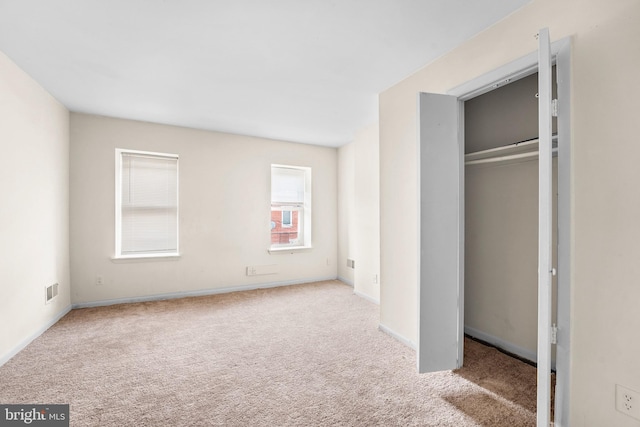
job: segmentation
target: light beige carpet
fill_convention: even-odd
[[[379,307],[353,294],[351,288],[337,281],[202,297],[74,310],[0,369],[0,403],[69,403],[72,426],[510,426],[535,426],[535,368],[473,341],[465,340],[465,367],[457,371],[418,375],[415,368],[415,352],[377,329]]]

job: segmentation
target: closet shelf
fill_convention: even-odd
[[[472,165],[502,162],[509,162],[538,157],[539,139],[531,140],[476,152],[465,154],[465,165]],[[554,156],[557,155],[557,135],[552,136],[552,151]]]

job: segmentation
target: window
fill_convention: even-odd
[[[116,149],[116,258],[126,258],[172,256],[178,256],[178,155]]]
[[[290,210],[283,210],[282,213],[282,227],[284,228],[288,228],[292,227],[292,211]]]
[[[311,247],[311,168],[305,167],[278,165],[271,165],[271,250],[297,248],[306,248]]]

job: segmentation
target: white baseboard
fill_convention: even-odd
[[[377,305],[380,305],[380,301],[366,294],[356,290],[354,290],[354,294],[364,299]]]
[[[465,334],[488,343],[515,355],[535,363],[537,360],[537,353],[511,343],[500,338],[468,326],[465,326],[464,330]]]
[[[354,289],[354,294],[364,299],[377,305],[381,304],[380,303],[379,300],[372,297],[366,294],[361,292]],[[354,282],[353,281],[341,276],[338,276],[337,279],[338,280],[353,288],[355,288]]]
[[[415,343],[414,343],[410,340],[399,334],[390,328],[386,326],[379,322],[378,329],[381,331],[389,335],[403,344],[415,350],[417,349],[417,347]]]
[[[34,340],[44,333],[48,329],[56,323],[63,317],[72,310],[72,305],[69,305],[66,307],[53,318],[47,322],[29,336],[24,339],[10,350],[6,353],[0,357],[0,366],[4,365],[8,361],[26,347]]]
[[[321,277],[296,280],[273,282],[218,288],[207,289],[191,291],[183,291],[167,293],[136,297],[130,297],[75,303],[73,304],[72,309],[105,306],[119,304],[154,301],[163,300],[212,295],[268,288],[304,284],[337,279],[335,275],[330,277]]]
[[[354,283],[353,281],[341,276],[338,276],[337,279],[338,280],[343,282],[348,285],[352,287],[354,287]]]

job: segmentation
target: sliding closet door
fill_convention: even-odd
[[[429,372],[455,369],[462,366],[463,338],[463,253],[462,249],[463,227],[462,209],[463,151],[460,146],[462,138],[458,138],[459,126],[459,101],[455,96],[420,93],[418,103],[419,131],[420,205],[420,254],[419,291],[418,372]]]
[[[539,75],[538,79],[539,107],[539,219],[538,232],[539,236],[538,255],[538,349],[537,372],[538,376],[537,387],[537,427],[548,427],[550,423],[550,385],[551,363],[551,326],[552,280],[553,269],[552,260],[552,118],[551,108],[552,102],[551,77],[551,53],[549,32],[546,28],[539,31]]]

